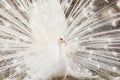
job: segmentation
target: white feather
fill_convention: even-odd
[[[66,79],[66,76],[71,76],[79,79],[82,78],[91,78],[89,79],[97,78],[97,80],[107,80],[105,79],[114,80],[120,80],[120,29],[119,25],[120,17],[120,13],[119,0],[114,1],[106,0],[99,1],[95,0],[0,0],[0,80],[46,80],[54,78],[52,77],[57,77],[62,76]]]

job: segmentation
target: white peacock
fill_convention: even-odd
[[[120,0],[0,0],[0,80],[48,80],[54,77],[64,76],[63,80],[68,76],[74,77],[78,79],[83,78],[88,78],[92,79],[96,78],[98,80],[120,80],[120,11]]]

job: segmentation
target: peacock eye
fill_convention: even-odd
[[[61,41],[64,39],[60,38]]]

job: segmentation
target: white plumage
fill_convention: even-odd
[[[120,19],[120,12],[119,14],[120,9],[119,5],[120,1],[118,0],[114,1],[108,0],[103,0],[99,1],[95,0],[1,0],[0,3],[0,80],[46,80],[51,79],[54,77],[58,77],[62,76],[66,79],[66,76],[71,76],[79,79],[82,78],[91,78],[89,79],[97,78],[97,80],[120,80],[120,23],[119,25]]]

